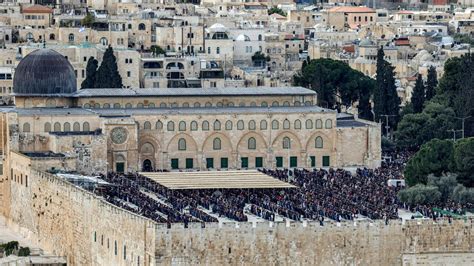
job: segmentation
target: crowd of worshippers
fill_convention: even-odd
[[[116,205],[154,220],[161,223],[218,222],[218,218],[222,217],[241,222],[248,221],[248,213],[273,222],[277,216],[297,221],[308,219],[323,222],[325,217],[329,218],[335,221],[348,220],[366,217],[372,219],[398,219],[398,207],[402,206],[419,212],[426,216],[437,215],[432,213],[431,206],[404,206],[398,201],[397,194],[400,188],[387,186],[387,179],[401,178],[403,169],[410,155],[405,153],[392,156],[377,169],[359,169],[354,173],[341,169],[292,169],[261,169],[260,171],[283,181],[293,183],[297,188],[271,189],[218,189],[170,190],[149,178],[138,173],[130,174],[120,174],[112,172],[100,177],[111,184],[98,191],[106,200]],[[461,211],[461,207],[454,204],[448,210],[455,211]]]

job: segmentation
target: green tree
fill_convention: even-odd
[[[91,13],[87,13],[87,15],[81,20],[81,24],[82,26],[90,28],[93,24],[95,22],[95,18],[93,14]]]
[[[95,88],[96,76],[97,74],[98,62],[94,57],[90,57],[88,60],[86,68],[86,77],[81,84],[81,89],[90,88]]]
[[[384,55],[383,47],[380,47],[377,52],[376,71],[376,85],[373,98],[374,102],[374,112],[376,121],[380,121],[381,117],[385,111],[384,103],[386,96],[386,91],[384,81],[384,74],[386,65],[386,61],[384,59],[385,53]]]
[[[453,37],[454,41],[460,43],[467,43],[471,45],[472,46],[474,46],[474,38],[468,34],[455,33]]]
[[[158,55],[162,54],[166,54],[166,51],[159,46],[157,45],[152,45],[150,48],[153,54]]]
[[[286,16],[286,13],[281,9],[275,6],[273,7],[271,7],[268,11],[268,15],[271,15],[275,13],[280,15],[282,16]]]
[[[431,204],[439,202],[441,197],[441,193],[436,186],[428,186],[421,184],[416,185],[402,190],[398,193],[398,195],[401,201],[407,203],[411,205],[420,205]]]
[[[18,256],[29,256],[30,254],[30,249],[27,247],[21,247],[18,252]]]
[[[437,76],[437,72],[435,67],[433,66],[431,66],[428,70],[427,80],[426,85],[426,101],[428,101],[432,99],[435,96],[436,92],[436,88],[438,83]]]
[[[104,54],[102,62],[97,72],[96,79],[95,88],[122,88],[123,86],[121,77],[118,71],[117,63],[116,62],[116,58],[113,51],[113,49],[110,45],[106,50]]]
[[[441,197],[440,199],[442,202],[446,202],[447,200],[452,198],[452,196],[454,189],[458,184],[457,181],[457,174],[448,173],[440,176],[436,176],[432,174],[428,175],[427,185],[430,186],[436,186],[441,193]]]
[[[454,148],[454,159],[456,171],[458,174],[458,181],[464,185],[468,187],[474,187],[474,137],[470,137],[472,138],[467,138],[459,140],[455,143]]]
[[[452,198],[455,202],[463,203],[461,204],[471,203],[469,204],[474,204],[474,188],[467,188],[464,186],[460,184],[459,184],[454,188]]]
[[[425,85],[424,87],[422,76],[418,74],[416,82],[411,99],[411,101],[413,108],[414,113],[421,113],[423,109],[423,107],[425,100]]]
[[[255,55],[252,55],[251,59],[254,65],[255,66],[259,67],[263,67],[267,64],[265,63],[271,60],[270,56],[266,56],[265,54],[260,51],[258,51],[253,54]]]
[[[450,140],[445,140],[433,139],[422,146],[420,150],[408,161],[404,173],[408,185],[412,186],[419,183],[426,184],[428,179],[428,175],[432,174],[439,176],[450,171],[453,167],[453,142]]]

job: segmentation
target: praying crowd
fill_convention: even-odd
[[[335,221],[350,220],[358,218],[381,219],[398,219],[398,208],[402,207],[417,211],[429,217],[434,215],[431,210],[433,206],[407,206],[398,201],[397,194],[401,187],[388,186],[387,180],[403,178],[402,173],[405,164],[410,155],[402,153],[390,157],[378,169],[359,168],[354,173],[341,169],[292,169],[261,169],[260,171],[275,178],[293,184],[297,188],[271,189],[212,189],[170,190],[142,174],[120,174],[111,172],[99,177],[110,184],[94,191],[103,196],[108,202],[162,223],[217,222],[220,217],[238,221],[248,221],[248,215],[252,214],[266,220],[274,221],[277,216],[288,219],[298,221],[305,219],[318,221],[322,224],[325,218],[329,218]],[[460,206],[453,205],[449,210],[460,211]]]

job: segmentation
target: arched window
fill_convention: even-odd
[[[332,127],[332,120],[331,119],[327,119],[325,122],[325,128],[327,129],[331,129]]]
[[[220,138],[215,138],[213,141],[213,150],[221,150],[221,142]]]
[[[64,132],[68,132],[71,131],[71,127],[69,122],[65,122],[64,125]]]
[[[283,140],[283,149],[290,149],[291,147],[291,141],[289,137],[284,137]]]
[[[92,106],[88,103],[87,103],[82,106],[87,109],[88,109]]]
[[[233,125],[232,121],[228,120],[229,121],[226,121],[225,125],[225,129],[228,130],[232,130]]]
[[[268,103],[264,101],[261,103],[261,107],[268,107]]]
[[[256,102],[251,102],[250,105],[252,107],[256,107]]]
[[[144,124],[143,128],[146,130],[151,130],[151,123],[149,121],[145,121]]]
[[[255,150],[256,148],[256,139],[252,137],[251,136],[248,140],[248,149],[251,150]]]
[[[221,124],[219,120],[216,120],[214,123],[214,130],[216,131],[220,131],[221,129]]]
[[[100,104],[99,103],[95,103],[94,105],[94,109],[95,108],[99,109],[100,108]],[[131,106],[130,107],[131,109]]]
[[[113,108],[117,109],[120,108],[121,108],[121,107],[120,103],[115,103],[113,106]]]
[[[129,109],[132,108],[132,104],[130,103],[126,103],[125,108]]]
[[[285,119],[283,123],[283,129],[290,129],[290,123],[288,119]]]
[[[73,124],[73,131],[75,132],[79,132],[80,130],[80,123],[76,122]]]
[[[234,107],[234,103],[232,102],[230,102],[226,105],[229,107]]]
[[[255,130],[256,128],[256,122],[254,120],[250,120],[248,124],[248,129],[251,130]]]
[[[239,105],[239,107],[245,107],[246,106],[245,102],[240,102]]]
[[[310,101],[305,101],[304,105],[307,106],[311,106],[312,104],[312,102]]]
[[[24,123],[23,126],[23,132],[27,132],[26,133],[30,132],[31,128],[30,130],[30,124],[28,123]]]
[[[307,119],[305,123],[306,129],[313,129],[313,121],[311,119],[308,119],[308,121]]]
[[[322,137],[318,136],[317,138],[316,136],[315,143],[315,148],[323,148],[323,141]]]
[[[215,105],[218,107],[223,107],[223,103],[221,102],[219,102]]]
[[[186,102],[182,104],[182,107],[185,108],[189,108],[189,103]]]
[[[155,108],[155,104],[153,103],[149,103],[148,106],[148,108]]]
[[[89,122],[85,122],[83,123],[83,127],[82,127],[84,132],[86,132],[90,131],[90,126]]]
[[[195,108],[197,108],[201,107],[201,104],[199,102],[195,102],[194,105]]]
[[[297,101],[295,101],[294,104],[294,106],[301,106],[301,102]]]
[[[196,121],[192,121],[190,125],[191,131],[197,131],[198,129],[198,123]]]
[[[277,120],[273,120],[272,123],[272,129],[279,129],[279,122]]]
[[[182,151],[186,150],[186,140],[184,138],[180,138],[178,141],[178,150]]]
[[[51,123],[47,122],[46,122],[44,126],[44,132],[50,132],[51,130]]]
[[[237,129],[239,130],[243,130],[244,128],[244,124],[243,120],[239,120],[237,123]]]
[[[290,103],[287,101],[286,100],[283,104],[283,106],[288,107],[286,106],[290,106]]]
[[[26,35],[26,39],[29,40],[33,40],[34,38],[33,34],[31,33],[27,33]]]
[[[50,41],[51,40],[55,40],[55,34],[51,33],[49,36]]]
[[[144,104],[142,103],[138,103],[137,106],[137,108],[144,108]]]
[[[209,122],[207,121],[203,121],[202,124],[202,130],[204,131],[208,131],[209,129]]]
[[[208,102],[206,102],[205,107],[212,107],[212,103]]]
[[[266,130],[267,128],[267,121],[265,120],[261,120],[260,123],[260,130]]]
[[[144,23],[140,23],[138,27],[138,30],[142,30],[140,31],[146,30],[146,27]]]
[[[160,103],[160,108],[166,108],[167,106],[167,104],[165,103]]]
[[[173,121],[169,121],[167,124],[167,130],[170,131],[174,131],[174,122]]]
[[[301,122],[298,118],[297,120],[295,120],[294,124],[294,128],[297,129],[301,129]]]
[[[157,121],[155,126],[157,130],[162,130],[163,128],[163,123],[161,121]]]
[[[108,41],[107,38],[103,37],[100,39],[100,44],[104,46],[107,46],[108,45]]]
[[[74,34],[70,33],[68,37],[68,41],[71,43],[73,43],[75,40]]]
[[[103,103],[103,108],[106,109],[110,108],[110,104],[109,103],[105,103],[104,105]]]
[[[260,33],[258,36],[258,41],[262,41],[262,35]]]
[[[316,122],[316,129],[321,129],[322,127],[322,120],[321,119],[317,119]]]
[[[276,101],[275,100],[272,104],[272,107],[278,107],[279,105],[280,104]]]
[[[186,131],[186,122],[182,121],[180,121],[179,124],[179,131]]]
[[[58,122],[57,121],[54,125],[54,132],[60,132],[61,130],[61,124]]]

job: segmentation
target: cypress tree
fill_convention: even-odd
[[[116,62],[116,58],[113,52],[113,48],[109,45],[109,46],[105,52],[102,62],[97,72],[96,85],[97,88],[122,88],[123,86],[121,77],[118,71],[117,63]]]
[[[436,87],[438,83],[437,79],[437,75],[436,68],[433,66],[431,66],[428,70],[427,80],[426,87],[426,100],[428,101],[432,99],[435,96],[436,92]]]
[[[374,92],[374,107],[375,121],[379,121],[381,115],[385,114],[384,106],[384,102],[386,98],[386,88],[384,80],[384,75],[386,66],[386,62],[384,59],[384,54],[383,47],[380,47],[377,53],[376,78],[376,86]]]
[[[411,101],[413,108],[414,113],[420,113],[423,111],[423,107],[425,99],[425,89],[422,78],[420,74],[418,74],[416,82],[411,99]]]
[[[94,88],[95,86],[96,76],[97,74],[98,62],[94,57],[90,57],[88,60],[86,68],[86,77],[81,84],[81,89],[88,88]]]
[[[399,118],[399,113],[401,101],[398,95],[397,90],[395,83],[395,78],[394,67],[390,63],[386,62],[385,63],[384,81],[386,88],[386,97],[384,102],[385,108],[385,114],[391,116],[389,119],[389,124],[392,129],[396,128]]]

